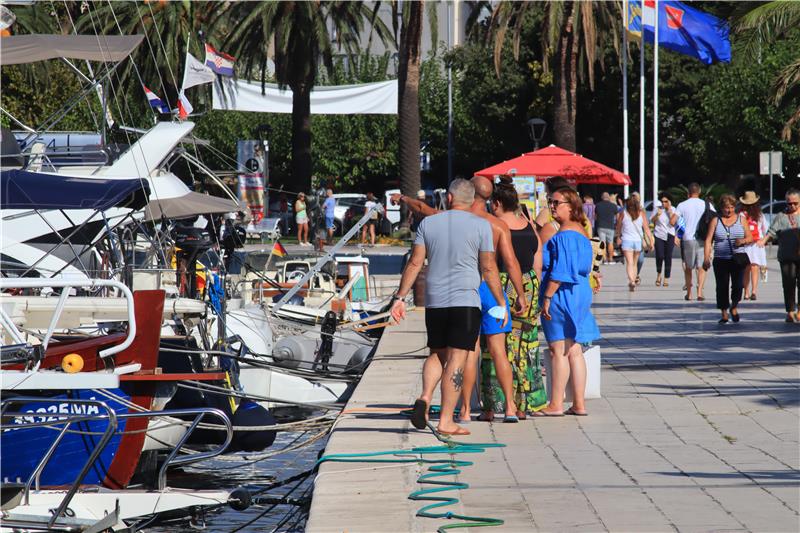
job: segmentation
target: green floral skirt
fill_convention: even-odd
[[[506,335],[506,351],[512,368],[515,402],[519,410],[526,413],[534,412],[545,407],[547,403],[547,398],[543,380],[539,349],[538,331],[539,327],[539,281],[535,272],[531,271],[523,274],[523,285],[526,297],[530,305],[524,316],[512,316],[512,331]],[[505,412],[505,398],[496,376],[495,367],[487,348],[482,343],[481,380],[481,398],[484,411]],[[513,309],[518,296],[506,273],[500,273],[501,283]]]

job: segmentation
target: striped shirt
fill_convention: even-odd
[[[736,246],[736,240],[745,238],[744,226],[742,224],[742,218],[740,214],[730,226],[725,225],[721,217],[717,219],[717,224],[715,229],[713,241],[714,251],[714,258],[730,259],[736,253],[743,253],[745,248]]]

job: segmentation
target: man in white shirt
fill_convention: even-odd
[[[678,205],[670,219],[670,223],[674,226],[682,216],[685,223],[685,231],[681,241],[681,249],[683,260],[686,290],[685,300],[690,301],[692,297],[692,270],[696,270],[697,284],[697,301],[704,301],[703,289],[707,272],[703,269],[705,235],[698,239],[696,235],[698,226],[705,212],[707,203],[699,198],[701,190],[699,183],[693,182],[688,185],[689,198]]]

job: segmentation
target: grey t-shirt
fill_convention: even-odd
[[[479,269],[479,252],[494,252],[491,226],[488,221],[469,212],[460,210],[449,210],[425,218],[420,222],[414,245],[425,245],[428,264],[426,279],[426,307],[436,308],[451,307],[481,307],[478,290],[481,280]]]

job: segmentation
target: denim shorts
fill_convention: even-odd
[[[331,217],[326,216],[325,219],[325,227],[328,229],[335,229],[334,220],[334,216],[329,216]]]
[[[641,252],[642,250],[642,240],[634,241],[636,240],[622,240],[622,250],[626,251],[630,251]]]

